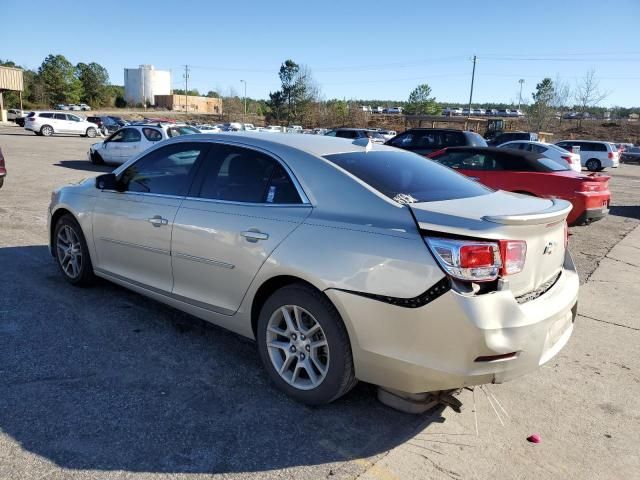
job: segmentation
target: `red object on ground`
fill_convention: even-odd
[[[527,441],[528,441],[531,443],[537,443],[535,444],[541,443],[541,436],[540,438],[539,434],[532,434],[531,436],[527,437]]]

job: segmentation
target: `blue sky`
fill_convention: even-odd
[[[640,0],[470,1],[330,1],[314,2],[281,0],[265,2],[251,1],[140,1],[87,3],[62,0],[32,3],[21,1],[3,0],[0,12],[0,57],[36,69],[48,53],[64,54],[72,63],[96,61],[108,69],[113,84],[123,84],[123,68],[153,63],[157,69],[172,70],[173,88],[184,88],[183,64],[191,65],[190,85],[204,92],[213,88],[228,94],[230,87],[242,96],[244,87],[239,80],[246,80],[248,97],[265,98],[280,86],[276,71],[287,57],[310,68],[325,98],[371,98],[404,100],[418,83],[428,83],[439,101],[468,102],[472,55],[478,55],[474,102],[501,102],[518,101],[518,78],[525,78],[523,97],[529,98],[537,82],[546,76],[558,76],[572,85],[590,69],[594,68],[602,89],[610,93],[602,105],[640,106]]]

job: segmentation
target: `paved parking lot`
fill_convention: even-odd
[[[624,165],[612,173],[613,205],[609,217],[588,227],[573,227],[570,244],[583,281],[576,331],[568,347],[539,372],[513,382],[461,394],[466,409],[460,414],[441,409],[424,416],[408,416],[378,404],[372,386],[360,385],[337,403],[321,408],[307,408],[288,399],[268,384],[253,343],[104,281],[89,289],[72,288],[63,280],[47,250],[46,212],[52,188],[109,170],[86,161],[86,150],[93,140],[75,137],[37,137],[12,126],[0,126],[0,145],[6,157],[9,174],[0,196],[0,479],[115,478],[332,478],[341,479],[456,478],[632,478],[640,469],[638,430],[640,423],[640,287],[640,228],[640,165]],[[538,445],[528,444],[524,438],[537,431],[544,441]]]

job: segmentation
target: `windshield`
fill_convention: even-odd
[[[342,168],[388,197],[400,203],[428,202],[464,198],[490,194],[491,190],[450,169],[416,154],[400,150],[398,151],[384,151],[356,152],[327,155],[326,159]]]
[[[487,147],[487,143],[485,139],[483,137],[476,133],[467,133],[468,145],[469,146]]]
[[[377,138],[384,139],[384,137],[377,131],[367,131],[366,134],[368,138]]]
[[[566,171],[571,170],[567,166],[562,164],[557,161],[550,159],[546,157],[541,157],[536,160],[539,165],[543,166],[546,171]]]

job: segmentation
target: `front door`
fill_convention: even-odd
[[[220,145],[213,148],[199,172],[189,195],[182,204],[175,219],[172,243],[172,255],[174,282],[173,295],[189,298],[193,303],[229,315],[237,311],[248,288],[259,269],[275,249],[311,212],[312,208],[283,165],[279,161],[263,152],[238,146]]]
[[[171,235],[175,217],[181,202],[190,185],[196,161],[208,148],[207,143],[175,143],[156,150],[141,158],[117,176],[122,191],[101,191],[96,200],[93,217],[93,237],[97,255],[95,268],[122,279],[167,293],[172,290],[171,260]]]
[[[67,118],[66,114],[59,113],[55,113],[53,116],[53,127],[56,133],[71,133],[71,129],[70,122]]]
[[[67,114],[68,121],[67,123],[69,131],[68,133],[79,134],[85,134],[85,125],[81,118],[75,115],[71,114]]]

